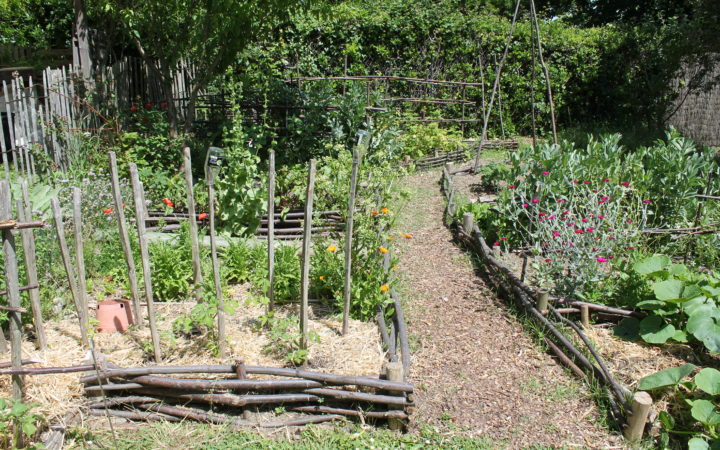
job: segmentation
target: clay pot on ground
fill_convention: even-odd
[[[99,323],[98,332],[123,332],[127,330],[130,324],[133,324],[132,314],[129,305],[129,301],[121,299],[119,300],[105,300],[99,303],[97,308],[96,317]]]

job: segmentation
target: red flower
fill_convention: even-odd
[[[652,203],[651,202],[651,200],[643,200],[643,203],[648,204]]]
[[[496,242],[493,243],[493,246],[499,246],[500,244],[500,243],[496,241]]]
[[[609,178],[605,178],[604,177],[603,182],[608,182],[611,180]]]
[[[533,199],[532,202],[533,203],[535,204],[539,203],[539,200],[537,199]]]
[[[589,221],[588,220],[587,218],[582,218],[581,221],[585,223]]]
[[[516,185],[509,185],[508,188],[511,189],[515,189],[516,187]]]
[[[509,239],[507,237],[503,237],[502,236],[501,240],[505,241]]]
[[[137,110],[137,106],[136,108],[133,104],[130,108],[130,111],[135,111]]]
[[[584,233],[583,229],[577,229],[573,231],[577,234],[582,234]]]
[[[528,203],[524,203],[522,204],[523,208],[527,208],[529,205]]]
[[[146,103],[145,105],[146,109],[151,109],[152,107],[153,106],[149,103]]]
[[[599,262],[607,262],[607,259],[602,257],[598,257],[595,259]]]
[[[541,212],[540,211],[539,216],[544,216],[547,214],[545,212]]]
[[[546,258],[545,261],[547,263],[551,262],[553,260],[549,258]]]
[[[103,208],[103,213],[108,214],[114,213],[112,212],[115,211],[111,208],[105,208],[104,210]]]
[[[584,181],[584,184],[589,184],[592,182],[588,181]]]
[[[174,203],[169,199],[167,198],[162,199],[163,203],[169,207],[174,207]]]
[[[545,175],[549,175],[549,171],[543,171],[542,174]]]
[[[628,182],[622,182],[620,183],[622,186],[629,187],[630,183]]]
[[[589,232],[593,232],[594,230],[594,228],[587,228],[586,231]]]
[[[631,246],[628,246],[627,249],[631,250],[635,250],[635,247]]]
[[[207,218],[207,213],[203,213],[205,212],[202,213],[198,215],[198,220],[203,220]]]

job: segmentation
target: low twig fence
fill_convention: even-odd
[[[188,420],[237,426],[255,426],[267,428],[300,425],[349,418],[380,420],[406,420],[412,403],[413,386],[409,383],[376,377],[348,376],[288,368],[245,366],[241,361],[233,365],[184,366],[156,366],[125,369],[115,366],[98,370],[79,379],[87,396],[101,395],[85,404],[91,415],[122,417],[134,420],[162,420],[171,421]],[[281,406],[288,411],[311,415],[283,421],[264,422],[252,419],[250,407],[262,411],[271,411]],[[177,375],[181,374],[204,374],[209,378],[179,378],[157,375]],[[389,366],[385,378],[397,378]],[[251,379],[248,375],[258,375],[275,378]]]
[[[414,165],[416,169],[423,170],[440,167],[451,162],[463,162],[469,159],[468,151],[462,148],[457,150],[449,152],[445,152],[416,159],[404,162],[400,166]],[[518,142],[513,139],[504,140],[498,139],[494,140],[484,141],[482,147],[483,150],[497,149],[516,150],[518,147]]]
[[[486,274],[507,297],[515,301],[528,316],[548,331],[549,335],[546,341],[551,351],[572,371],[579,376],[598,380],[606,389],[612,412],[618,422],[624,425],[633,414],[635,402],[630,403],[631,392],[614,380],[602,358],[579,326],[562,315],[560,310],[550,305],[547,291],[532,289],[493,255],[493,251],[486,243],[478,226],[473,223],[471,214],[465,214],[461,224],[455,219],[457,205],[455,201],[455,192],[449,163],[443,170],[441,183],[443,192],[447,199],[446,216],[446,223],[455,229],[458,240],[473,250],[481,259]],[[579,308],[562,308],[563,312],[581,312],[583,317],[583,326],[589,326],[588,315],[590,308],[600,312],[622,316],[637,316],[636,312],[560,298],[554,299],[565,306],[575,306]],[[572,329],[582,343],[581,349],[564,333],[566,327]],[[631,427],[637,433],[637,427],[645,426],[645,418],[638,424],[634,422],[626,431],[626,436]],[[641,394],[636,392],[635,397]]]

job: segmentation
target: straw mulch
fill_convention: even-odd
[[[245,364],[281,367],[286,365],[281,358],[265,353],[262,348],[269,342],[268,336],[255,328],[256,319],[266,311],[264,306],[246,302],[249,295],[244,287],[236,286],[231,297],[239,303],[234,313],[226,317],[229,356],[223,359],[213,356],[206,346],[208,340],[203,336],[173,336],[172,323],[176,318],[192,309],[195,303],[156,304],[158,323],[162,343],[163,365],[230,364],[237,360],[243,360]],[[309,328],[320,336],[320,343],[310,342],[309,347],[310,357],[308,369],[350,375],[377,375],[381,371],[384,357],[376,324],[350,320],[349,334],[341,336],[342,323],[341,318],[325,315],[318,304],[311,304]],[[26,401],[40,404],[34,411],[43,414],[51,423],[78,409],[86,400],[78,380],[82,373],[26,376]],[[89,351],[81,348],[78,319],[74,316],[46,323],[46,331],[50,348],[44,352],[37,350],[32,342],[26,341],[23,345],[23,358],[37,358],[43,360],[42,364],[26,367],[47,367],[79,365],[92,363]],[[131,330],[125,333],[98,333],[94,335],[95,348],[104,355],[107,361],[125,367],[132,367],[155,364],[151,361],[152,349],[149,327],[138,330]],[[11,395],[10,376],[0,378],[0,396],[7,397]],[[297,312],[297,304],[280,307],[277,315],[284,316]]]

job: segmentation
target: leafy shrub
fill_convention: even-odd
[[[462,137],[458,132],[439,127],[439,123],[416,123],[407,127],[403,134],[401,139],[404,147],[403,154],[410,156],[412,159],[434,154],[436,151],[442,153],[456,150],[461,146]]]
[[[0,442],[4,448],[20,448],[19,444],[25,439],[32,439],[38,430],[37,423],[43,420],[42,416],[29,412],[38,404],[26,404],[16,400],[0,398]],[[20,440],[16,441],[13,436]]]
[[[301,337],[299,330],[299,318],[294,315],[283,317],[276,316],[274,310],[265,315],[261,316],[258,321],[258,330],[265,330],[270,342],[263,347],[263,352],[270,355],[280,357],[287,363],[297,366],[302,364],[307,361],[309,354],[308,349],[300,349]],[[316,332],[308,331],[308,339],[313,342],[320,342],[319,336]]]

